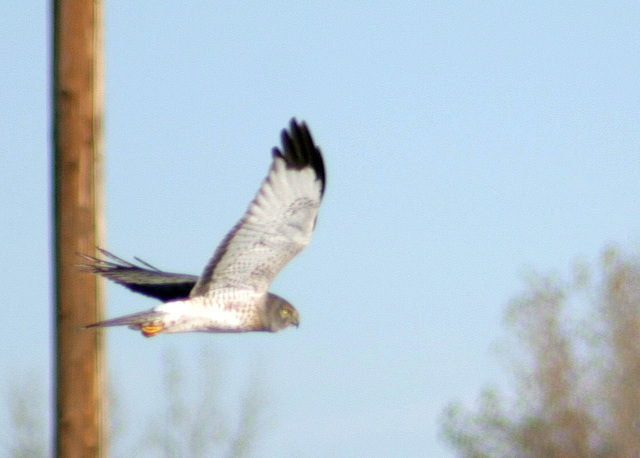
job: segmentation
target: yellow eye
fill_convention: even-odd
[[[282,318],[286,318],[290,316],[290,310],[286,308],[282,308],[280,312]]]

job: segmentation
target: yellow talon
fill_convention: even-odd
[[[145,337],[152,337],[162,330],[163,326],[160,324],[149,324],[145,325],[142,325],[140,329],[141,329],[141,331]]]

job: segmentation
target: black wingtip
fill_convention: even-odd
[[[302,120],[299,124],[295,117],[291,119],[289,129],[283,129],[281,133],[281,140],[284,153],[277,147],[273,149],[273,153],[274,157],[282,157],[286,162],[288,167],[300,169],[309,166],[313,168],[316,174],[317,179],[321,181],[322,185],[321,193],[324,194],[326,179],[324,164],[320,149],[316,146],[306,123]]]

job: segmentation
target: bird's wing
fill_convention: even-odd
[[[191,297],[210,294],[217,289],[242,289],[251,290],[258,294],[265,293],[278,272],[298,253],[308,244],[311,238],[325,186],[325,170],[320,150],[316,147],[306,124],[292,119],[289,130],[283,130],[281,136],[283,149],[274,148],[272,165],[256,196],[241,219],[223,239],[191,293]]]
[[[188,298],[198,278],[197,276],[192,275],[171,273],[162,271],[140,259],[135,258],[142,266],[137,265],[124,260],[103,249],[97,248],[106,259],[101,259],[88,255],[82,254],[80,255],[92,263],[78,266],[83,270],[98,274],[135,292],[161,300],[166,301]]]

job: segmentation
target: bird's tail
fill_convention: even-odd
[[[91,324],[85,326],[85,329],[97,327],[123,326],[127,326],[131,329],[140,330],[145,337],[151,337],[161,332],[165,326],[165,322],[164,318],[167,314],[166,312],[153,310],[136,313]]]

